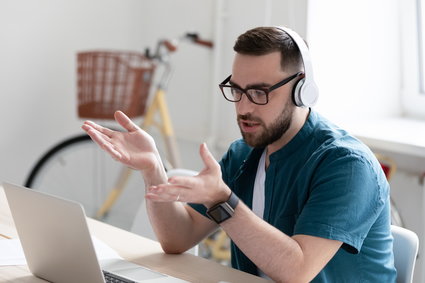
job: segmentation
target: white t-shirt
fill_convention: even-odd
[[[259,217],[263,219],[265,198],[265,181],[266,173],[265,162],[266,154],[267,150],[265,149],[262,154],[261,158],[260,158],[257,170],[254,186],[252,205],[252,209],[255,214]],[[270,279],[261,269],[257,268],[260,276],[264,278]]]
[[[252,209],[253,211],[258,217],[263,218],[264,211],[265,195],[265,179],[266,175],[265,164],[266,152],[267,150],[265,149],[262,154],[261,158],[260,158],[257,170],[254,186],[252,205]]]

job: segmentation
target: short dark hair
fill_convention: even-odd
[[[281,29],[274,27],[258,27],[249,30],[242,34],[238,37],[233,48],[235,52],[247,55],[265,55],[273,52],[280,51],[281,55],[281,70],[295,72],[304,70],[300,51],[297,45],[289,35]]]

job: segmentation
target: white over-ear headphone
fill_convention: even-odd
[[[317,101],[319,94],[318,87],[314,81],[312,64],[308,48],[306,44],[302,38],[294,31],[286,27],[278,26],[275,27],[283,31],[288,34],[298,47],[300,51],[303,62],[304,68],[305,77],[298,81],[294,87],[293,92],[293,97],[295,105],[301,107],[310,107],[314,105]]]

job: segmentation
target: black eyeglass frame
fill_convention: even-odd
[[[297,73],[267,88],[249,88],[251,87],[247,88],[244,89],[238,86],[225,85],[230,81],[232,75],[229,75],[223,82],[219,84],[219,87],[225,99],[231,102],[239,102],[242,98],[242,94],[238,100],[231,100],[227,98],[224,92],[223,88],[234,88],[239,90],[244,94],[245,94],[250,101],[255,104],[260,105],[265,105],[268,103],[269,99],[269,93],[274,90],[288,83],[297,77],[304,75],[304,73],[302,72],[297,72]],[[252,98],[247,92],[249,90],[260,90],[265,92],[266,97],[266,101],[265,103],[261,103],[255,102]]]

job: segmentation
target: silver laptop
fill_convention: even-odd
[[[94,283],[105,283],[105,275],[122,278],[123,282],[150,282],[154,283],[165,282],[188,282],[180,279],[156,272],[124,260],[116,260],[99,263],[89,231],[84,210],[81,204],[20,186],[8,183],[3,183],[4,188],[14,221],[30,271],[36,276],[55,283],[81,282]]]

